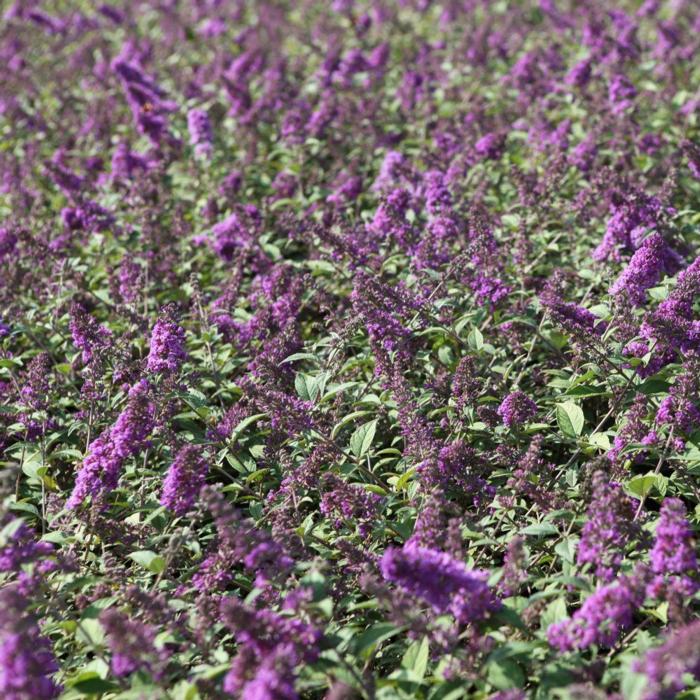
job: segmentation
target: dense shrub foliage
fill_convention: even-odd
[[[697,0],[136,0],[122,3],[18,0],[4,5],[0,36],[0,499],[0,699],[70,698],[203,700],[545,698],[654,700],[700,697],[700,583],[695,538],[700,512],[700,8]]]

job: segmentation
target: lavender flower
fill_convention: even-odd
[[[500,607],[500,603],[486,583],[488,572],[470,570],[461,562],[454,559],[448,554],[409,543],[403,549],[389,548],[382,557],[380,568],[385,579],[394,582],[404,590],[428,603],[437,614],[451,613],[462,624],[478,622]]]
[[[172,511],[177,515],[181,516],[188,512],[196,502],[201,488],[204,484],[208,469],[208,463],[196,446],[192,445],[185,445],[178,453],[174,461],[171,465],[164,480],[162,493],[160,503]]]
[[[663,273],[674,271],[677,258],[670,250],[667,243],[659,233],[654,233],[646,239],[632,257],[627,267],[610,288],[610,293],[616,295],[625,293],[635,305],[643,305],[646,299],[646,290],[658,283]]]
[[[8,585],[0,590],[0,694],[4,700],[52,700],[60,695],[62,689],[50,676],[59,670],[49,642],[42,634],[35,619],[29,611],[30,602],[16,586]]]
[[[689,677],[700,682],[700,621],[696,621],[686,626],[677,629],[670,634],[664,644],[647,652],[643,660],[635,662],[635,670],[646,675],[649,683],[643,694],[643,700],[673,700],[687,685]]]
[[[115,423],[91,443],[76,480],[72,494],[66,503],[67,508],[72,509],[80,505],[88,495],[97,498],[116,488],[124,462],[142,448],[153,426],[153,407],[149,399],[149,383],[142,379],[130,389],[126,408],[122,412]]]
[[[188,128],[190,136],[190,144],[195,147],[195,153],[200,156],[208,156],[212,153],[213,139],[213,134],[211,124],[207,113],[201,109],[193,109],[188,112],[187,118]]]
[[[497,412],[506,427],[511,428],[518,427],[532,418],[537,413],[537,406],[527,395],[520,391],[515,391],[506,396],[497,410]]]
[[[691,593],[700,587],[697,578],[698,562],[693,534],[686,518],[686,510],[682,500],[675,498],[666,498],[662,504],[659,522],[656,529],[654,545],[650,553],[651,569],[658,576],[651,585],[650,592],[657,592],[663,581],[669,579],[678,583]]]
[[[600,588],[585,600],[583,605],[572,618],[550,625],[547,634],[549,643],[562,652],[578,649],[583,650],[594,644],[609,647],[613,645],[622,631],[631,625],[634,613],[643,600],[644,596],[643,590],[633,578],[624,577]]]
[[[184,347],[185,339],[184,329],[175,322],[167,318],[161,318],[156,322],[151,335],[150,349],[147,361],[148,370],[152,372],[172,375],[177,373],[181,365],[188,357]]]
[[[636,533],[631,499],[625,495],[618,483],[608,481],[603,472],[596,472],[593,481],[593,497],[587,512],[587,521],[584,525],[577,551],[577,564],[582,565],[587,563],[593,565],[596,576],[607,582],[612,581],[622,562],[625,547]]]

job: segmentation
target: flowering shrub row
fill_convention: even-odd
[[[700,5],[693,0],[328,0],[139,0],[112,3],[20,0],[5,3],[0,31],[0,563],[0,699],[141,699],[515,700],[700,698],[700,578],[696,540],[700,507]]]

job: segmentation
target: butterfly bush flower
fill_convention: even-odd
[[[693,533],[686,518],[686,510],[682,500],[675,498],[666,498],[662,505],[653,547],[650,553],[651,569],[656,576],[647,590],[652,596],[657,594],[666,582],[677,585],[690,594],[696,591],[700,585],[697,580],[698,564]]]
[[[601,242],[593,251],[592,257],[597,263],[610,259],[617,261],[621,259],[620,250],[633,250],[638,247],[639,239],[650,228],[657,227],[662,220],[665,209],[657,197],[634,191],[625,198],[611,202],[611,215],[608,220],[605,233]]]
[[[9,257],[14,251],[17,245],[18,239],[14,231],[9,227],[3,225],[0,229],[0,262]]]
[[[158,662],[164,660],[167,655],[161,653],[155,649],[154,643],[156,632],[154,628],[130,617],[116,608],[108,608],[100,614],[99,620],[106,633],[107,644],[112,654],[111,659],[111,671],[117,677],[125,677],[138,670],[145,670],[158,673]]]
[[[112,155],[111,164],[111,177],[116,181],[120,181],[131,180],[137,172],[147,173],[154,165],[146,156],[132,150],[127,142],[122,141],[116,146]]]
[[[213,238],[211,245],[214,251],[224,260],[229,262],[232,261],[237,250],[243,249],[250,245],[253,237],[240,218],[235,212],[224,220],[216,224],[212,229]]]
[[[632,83],[624,74],[618,73],[610,79],[608,96],[612,107],[612,112],[618,114],[625,111],[632,103],[637,94],[637,90]]]
[[[52,700],[60,695],[62,688],[50,677],[59,670],[48,639],[42,635],[36,620],[29,610],[30,602],[16,585],[6,585],[0,592],[0,696],[5,700]]]
[[[380,496],[368,492],[358,485],[349,484],[329,472],[323,476],[322,485],[324,492],[319,507],[320,512],[331,520],[335,528],[341,528],[344,521],[357,522],[361,537],[366,537],[370,534],[373,523],[378,519],[378,506],[382,500]]]
[[[643,305],[646,300],[646,290],[660,282],[663,272],[673,272],[676,260],[663,237],[658,233],[654,233],[644,241],[639,249],[635,252],[626,268],[610,288],[610,293],[614,295],[626,294],[635,305]]]
[[[497,160],[502,154],[504,149],[505,139],[503,135],[498,133],[490,132],[479,139],[475,144],[474,149],[478,156],[486,160]]]
[[[19,572],[24,564],[36,561],[52,554],[55,549],[51,543],[38,540],[36,535],[29,526],[19,520],[10,520],[6,522],[7,518],[2,518],[0,522],[4,527],[0,531],[0,572]]]
[[[195,153],[200,156],[207,156],[211,154],[213,143],[213,133],[210,121],[206,112],[201,109],[193,109],[188,112],[187,119],[188,129],[190,137],[190,143],[195,149]]]
[[[321,635],[314,627],[298,618],[287,617],[266,609],[255,609],[232,596],[223,600],[221,604],[221,621],[234,635],[238,644],[238,654],[224,680],[224,690],[232,695],[250,700],[258,700],[262,698],[297,698],[294,689],[295,667],[312,662],[317,658],[319,651],[318,647]]]
[[[180,517],[189,511],[195,503],[201,489],[204,484],[208,470],[208,463],[197,447],[193,445],[185,445],[178,453],[168,471],[164,481],[160,503]]]
[[[150,139],[154,145],[158,145],[162,142],[174,143],[174,139],[168,129],[168,114],[176,109],[177,105],[165,99],[165,93],[155,80],[148,76],[136,62],[130,60],[125,46],[121,54],[112,61],[111,68],[121,81],[135,123],[139,131]]]
[[[152,372],[172,375],[177,373],[181,365],[188,358],[184,347],[185,341],[185,330],[175,322],[166,318],[161,318],[156,323],[152,331],[149,354],[147,361],[148,370]]]
[[[593,496],[587,512],[587,521],[584,525],[577,550],[577,562],[580,566],[587,563],[592,565],[596,576],[607,582],[613,579],[623,560],[625,547],[632,539],[636,531],[633,519],[634,513],[631,499],[624,494],[620,484],[608,481],[603,472],[596,472],[593,481]]]
[[[580,609],[571,618],[551,625],[548,629],[547,634],[550,645],[562,652],[585,649],[593,645],[611,647],[617,640],[621,632],[631,626],[634,613],[644,600],[643,589],[634,578],[622,577],[611,583],[600,588],[587,598]]]
[[[81,351],[82,360],[85,365],[91,363],[94,358],[101,359],[112,343],[112,335],[111,331],[99,323],[77,303],[71,307],[71,317],[69,325],[74,345]]]
[[[504,425],[509,428],[517,428],[534,417],[537,411],[537,406],[527,395],[520,391],[515,391],[506,396],[497,410],[498,415],[500,416]]]
[[[468,569],[465,564],[453,558],[448,554],[413,544],[409,544],[401,549],[389,548],[380,560],[380,570],[385,579],[394,583],[407,592],[425,601],[437,615],[451,613],[460,624],[478,623],[500,607],[500,602],[487,584],[488,572]]]
[[[643,660],[635,662],[634,667],[637,672],[646,675],[649,682],[642,695],[643,700],[673,700],[694,679],[696,683],[700,681],[700,621],[696,621],[673,631],[662,645],[648,651]]]
[[[141,450],[153,426],[154,408],[150,401],[149,395],[150,385],[144,380],[140,380],[130,389],[126,408],[120,414],[115,423],[90,444],[87,455],[77,476],[73,491],[66,504],[68,509],[76,508],[90,495],[94,498],[101,496],[116,488],[124,464],[127,459]]]

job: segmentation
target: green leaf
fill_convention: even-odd
[[[521,535],[538,536],[545,536],[558,534],[558,530],[552,523],[536,523],[521,530]]]
[[[87,696],[108,692],[116,690],[119,686],[113,682],[102,679],[96,673],[92,677],[80,679],[72,683],[72,688]]]
[[[429,643],[428,638],[424,636],[421,640],[416,640],[409,646],[402,659],[402,667],[413,672],[421,681],[424,678],[427,668],[429,657]]]
[[[578,538],[574,537],[569,537],[564,540],[555,546],[554,551],[566,562],[573,564],[575,558],[575,554]]]
[[[141,566],[153,573],[158,574],[165,570],[166,563],[164,558],[151,550],[140,550],[127,555],[133,560]]]
[[[563,597],[559,597],[551,602],[545,609],[542,614],[540,620],[542,629],[546,630],[550,625],[568,618],[566,603]]]
[[[367,453],[371,446],[376,432],[377,420],[375,419],[358,427],[353,433],[350,438],[350,448],[353,455],[359,459]]]
[[[568,401],[557,405],[556,410],[556,417],[560,430],[568,437],[575,438],[581,435],[584,424],[584,415],[582,410],[579,406],[572,402]]]
[[[502,659],[488,663],[488,668],[487,679],[489,683],[499,690],[505,690],[513,688],[519,688],[523,686],[525,682],[525,677],[520,665],[511,659]]]
[[[641,498],[647,497],[655,487],[661,495],[665,494],[667,486],[667,478],[659,474],[649,473],[645,475],[638,475],[627,482],[626,486],[628,491],[632,494]]]
[[[484,344],[484,340],[483,335],[478,328],[473,328],[468,335],[467,342],[470,348],[477,351],[481,350]]]
[[[623,697],[627,700],[641,700],[648,688],[649,680],[645,674],[635,672],[631,667],[627,667],[622,675],[621,682],[621,689]]]
[[[314,396],[312,394],[314,386],[314,378],[304,373],[298,373],[295,378],[295,388],[300,398],[306,401],[313,401]]]
[[[404,629],[391,623],[379,623],[366,630],[358,636],[353,639],[352,646],[354,654],[359,655],[369,651],[373,647],[382,642],[401,632]]]

